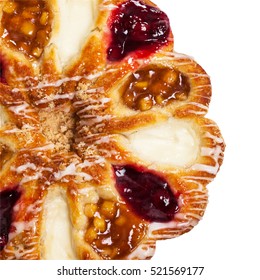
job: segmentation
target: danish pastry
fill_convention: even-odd
[[[213,180],[222,164],[225,145],[219,129],[215,123],[205,117],[211,97],[211,86],[209,77],[202,67],[190,57],[173,51],[173,36],[167,15],[149,0],[24,0],[0,1],[0,259],[149,259],[153,256],[157,240],[176,237],[191,230],[203,216],[207,203],[207,184]]]

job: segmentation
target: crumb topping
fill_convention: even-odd
[[[39,111],[39,117],[40,119],[42,132],[48,140],[54,144],[54,149],[56,152],[63,151],[69,151],[72,149],[73,137],[73,133],[75,122],[74,113],[69,110],[63,110],[51,110],[47,109]]]

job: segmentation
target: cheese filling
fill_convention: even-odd
[[[72,239],[72,227],[70,221],[68,206],[65,196],[65,190],[57,187],[56,188],[50,189],[46,198],[44,209],[44,216],[42,238],[43,247],[42,254],[42,259],[53,260],[68,260],[77,259],[73,248]]]
[[[140,130],[125,134],[128,140],[128,147],[135,155],[143,160],[153,163],[173,165],[180,167],[187,167],[193,164],[199,153],[199,141],[195,131],[189,122],[172,118],[170,118],[165,122],[140,129]]]
[[[86,39],[94,25],[96,5],[96,0],[57,0],[59,9],[57,12],[57,16],[59,23],[58,29],[51,39],[51,43],[55,44],[58,54],[60,61],[62,67],[66,65],[72,58],[78,54]]]

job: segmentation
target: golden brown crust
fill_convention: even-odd
[[[106,72],[108,71],[115,72],[109,81],[109,83],[112,83],[122,76],[122,72],[138,67],[138,62],[134,60],[136,60],[134,52],[125,57],[121,62],[108,62],[106,58],[106,52],[109,42],[109,32],[107,27],[108,23],[109,17],[114,9],[120,4],[126,2],[125,0],[98,0],[98,8],[99,12],[96,18],[93,30],[90,35],[83,48],[80,56],[75,64],[67,69],[67,75],[70,76],[83,75],[87,75],[94,72],[95,73],[99,71]],[[159,49],[162,51],[173,51],[173,37],[172,33],[170,33],[167,44]],[[148,0],[142,0],[143,3],[156,7],[158,6]],[[106,88],[106,77],[102,76],[103,84]],[[158,54],[155,53],[151,56],[155,56]],[[91,60],[88,58],[91,57]]]

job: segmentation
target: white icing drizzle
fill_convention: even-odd
[[[104,0],[99,4],[98,8],[100,8],[98,9],[102,11],[103,10],[109,10],[109,11],[114,9],[118,7],[118,6],[112,3],[111,4],[111,0]]]
[[[99,8],[101,11],[105,10],[110,11],[115,9],[116,7],[117,9],[117,6],[113,4],[105,4],[105,2],[103,2],[103,4],[99,6]]]
[[[96,116],[97,115],[86,115],[82,116],[83,121],[82,119],[80,122],[80,125],[85,126],[91,126],[95,124],[95,125],[104,122],[102,121],[107,121],[112,119],[114,117],[111,115],[102,115],[104,116],[100,115]]]
[[[50,144],[46,144],[46,145],[33,148],[31,149],[34,151],[45,151],[52,150],[54,148],[54,144],[52,143],[48,143]]]
[[[18,128],[13,128],[11,129],[7,129],[2,132],[4,134],[14,134],[23,132],[24,131]]]
[[[92,109],[99,110],[103,109],[106,104],[112,100],[109,98],[103,97],[105,98],[99,98],[101,99],[97,100],[93,98],[88,99],[86,106],[83,107],[81,107],[83,108],[76,113],[80,116],[84,113],[88,113],[89,110],[94,110]],[[76,104],[73,105],[79,105],[79,102]],[[82,101],[80,104],[82,106]]]
[[[9,233],[8,237],[11,245],[13,241],[19,234],[22,234],[27,231],[31,231],[31,234],[35,233],[36,231],[38,220],[39,213],[43,212],[42,211],[42,205],[43,199],[38,199],[33,203],[27,206],[25,214],[31,214],[33,218],[28,221],[16,221],[12,223],[13,231]],[[32,235],[29,246],[24,246],[24,244],[19,244],[15,243],[16,250],[9,250],[8,247],[4,250],[8,255],[8,259],[34,259],[38,258],[37,250],[36,249],[39,244],[37,237]],[[13,207],[14,212],[19,212],[23,206],[18,204]]]
[[[34,170],[34,169],[31,169],[35,171],[33,175],[28,175],[27,176],[26,171],[30,170],[30,168],[24,169],[23,172],[17,172],[21,170],[19,170],[20,166],[17,168],[16,169],[17,174],[22,173],[23,177],[20,183],[22,185],[29,182],[38,180],[44,178],[45,178],[44,173],[45,172],[52,172],[53,170],[53,169],[49,167],[45,167],[37,166],[38,167]],[[50,182],[48,180],[43,183],[50,186]],[[30,165],[29,163],[28,165]],[[37,187],[36,185],[35,187]],[[18,171],[17,170],[18,168]]]
[[[53,87],[55,88],[59,88],[65,84],[69,82],[78,82],[82,80],[86,80],[91,81],[95,80],[101,76],[110,72],[114,72],[117,70],[115,69],[104,69],[106,70],[98,71],[94,71],[94,72],[87,75],[81,75],[69,77],[65,77],[58,79],[54,81],[48,81],[48,76],[46,75],[44,80],[40,82],[39,82],[35,85],[23,88],[13,88],[12,91],[13,93],[20,92],[26,92],[34,90],[41,90],[47,88]],[[23,79],[25,79],[25,80],[30,78],[28,77]],[[95,91],[97,89],[91,89]]]
[[[198,163],[194,164],[191,168],[191,170],[195,170],[199,171],[206,172],[212,175],[216,175],[218,171],[220,166],[219,164],[219,160],[222,159],[223,153],[222,149],[223,139],[214,135],[213,135],[207,131],[207,132],[204,133],[204,137],[212,139],[216,144],[216,146],[212,148],[208,147],[201,147],[201,156],[209,157],[214,160],[215,165],[210,165]]]
[[[214,140],[214,142],[218,144],[222,144],[223,143],[223,139],[220,137],[218,137],[214,135],[207,131],[206,131],[204,135],[205,138],[209,138],[213,140]],[[216,127],[216,125],[212,124],[211,127]]]
[[[14,231],[9,234],[9,240],[11,240],[17,236],[25,231],[29,231],[34,228],[35,228],[35,225],[36,221],[34,219],[27,222],[22,221],[14,222],[13,221],[12,225],[15,229]]]
[[[76,93],[77,92],[69,92],[71,93],[58,94],[47,96],[46,98],[38,100],[39,101],[35,101],[35,104],[38,105],[44,104],[57,100],[61,99],[65,99],[72,100],[74,97]]]
[[[220,166],[219,167],[219,162],[218,162],[222,153],[222,150],[220,146],[218,146],[215,148],[211,149],[210,155],[211,153],[211,158],[215,161],[215,165],[213,166],[205,164],[201,164],[197,163],[192,166],[191,169],[191,170],[195,170],[210,173],[208,174],[216,175],[218,171]]]
[[[32,126],[29,124],[24,124],[21,129],[20,129],[16,127],[15,127],[11,129],[5,129],[2,131],[1,132],[1,133],[6,134],[15,134],[22,133],[26,131],[28,132],[29,131],[38,130],[33,126]]]
[[[208,177],[196,176],[182,176],[182,180],[183,179],[188,182],[195,182],[197,180],[207,181],[210,182],[212,181],[212,177]]]
[[[54,176],[56,180],[63,182],[69,182],[69,180],[65,177],[70,176],[75,176],[80,177],[84,180],[86,181],[90,181],[92,178],[90,175],[84,172],[80,172],[79,173],[77,164],[73,162],[69,165],[63,170],[59,170],[59,171],[54,173]],[[85,165],[82,162],[81,166]]]
[[[143,243],[140,245],[132,252],[127,256],[127,259],[149,259],[154,255],[155,251],[155,243],[147,242],[145,243]]]
[[[9,250],[7,247],[5,250],[6,253],[10,255],[7,255],[7,260],[16,259],[18,260],[23,259],[35,259],[37,258],[37,254],[35,251],[35,247],[33,246],[38,244],[35,242],[30,242],[31,248],[25,250],[23,244],[17,244],[15,250]]]
[[[35,215],[36,215],[42,211],[42,205],[43,201],[42,199],[38,199],[40,200],[36,200],[33,204],[28,205],[26,213],[27,211],[27,213],[31,213]]]
[[[8,110],[12,111],[15,114],[22,117],[27,119],[31,119],[36,121],[36,119],[28,114],[29,113],[35,112],[30,106],[27,102],[23,101],[25,102],[19,102],[17,105],[8,107]]]
[[[47,151],[52,150],[54,149],[54,145],[53,143],[49,143],[47,144],[42,146],[38,146],[33,148],[27,149],[27,148],[19,150],[24,152],[37,151]]]
[[[187,104],[193,105],[199,108],[199,109],[203,109],[205,112],[207,110],[207,106],[204,105],[196,102],[190,102]],[[193,112],[195,112],[194,110]]]
[[[27,162],[29,163],[27,163],[16,168],[16,172],[19,174],[24,172],[24,171],[28,169],[35,170],[37,169],[37,166],[33,163]]]

